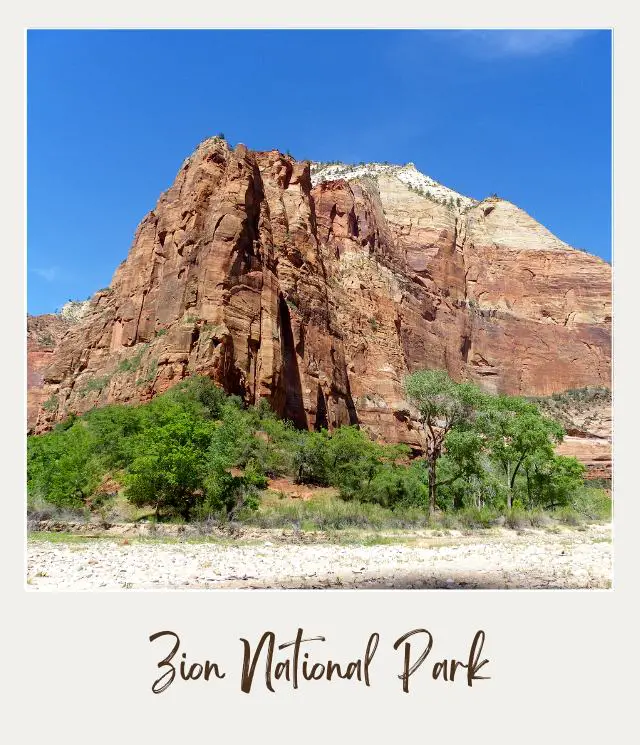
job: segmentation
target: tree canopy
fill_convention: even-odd
[[[489,395],[470,382],[456,383],[443,370],[418,371],[406,379],[406,393],[421,427],[423,457],[412,458],[408,446],[379,443],[357,425],[313,432],[301,430],[275,416],[265,401],[247,407],[238,397],[228,396],[206,377],[192,377],[147,403],[136,405],[112,405],[68,418],[49,433],[28,438],[28,497],[66,509],[86,508],[96,504],[100,485],[111,480],[121,485],[121,495],[136,508],[157,519],[218,517],[232,519],[255,509],[269,478],[285,476],[300,483],[336,488],[341,499],[375,503],[391,509],[402,506],[428,512],[467,507],[509,509],[517,505],[554,509],[571,503],[582,483],[585,469],[577,460],[557,455],[555,447],[563,439],[562,427],[539,409],[536,403],[518,397]]]

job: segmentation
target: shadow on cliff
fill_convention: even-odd
[[[302,393],[301,379],[297,359],[289,309],[284,298],[280,295],[279,302],[279,318],[281,334],[283,365],[283,379],[285,399],[284,408],[282,414],[283,418],[290,420],[298,428],[307,430],[307,420]]]

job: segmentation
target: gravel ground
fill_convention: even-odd
[[[287,543],[281,534],[272,541],[267,530],[262,532],[258,541],[231,540],[194,543],[127,539],[95,538],[82,542],[39,539],[28,541],[27,562],[27,589],[35,590],[211,589],[218,588],[424,588],[607,588],[611,586],[612,568],[611,525],[592,525],[583,530],[563,529],[557,532],[533,529],[519,532],[503,529],[465,535],[452,530],[446,535],[424,532],[388,537],[393,543],[381,545],[346,545],[331,542],[299,543],[292,536]]]

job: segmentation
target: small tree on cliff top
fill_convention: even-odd
[[[454,427],[463,428],[471,425],[476,413],[484,404],[486,397],[477,386],[470,383],[455,383],[443,370],[427,370],[416,372],[405,379],[405,389],[408,399],[418,410],[424,434],[424,452],[428,466],[429,488],[429,510],[431,514],[436,508],[437,483],[436,470],[438,460],[443,453],[444,442],[448,434]]]

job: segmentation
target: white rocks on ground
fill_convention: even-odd
[[[29,589],[43,590],[265,588],[604,588],[611,587],[611,526],[590,526],[586,531],[564,530],[558,533],[530,529],[520,534],[507,530],[469,536],[415,534],[410,543],[386,545],[341,545],[333,543],[273,543],[265,540],[259,544],[205,542],[197,543],[129,542],[125,540],[95,539],[85,543],[29,541],[27,583]]]

